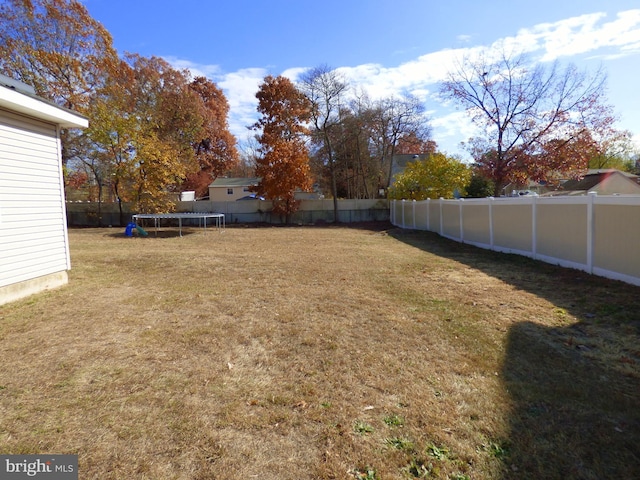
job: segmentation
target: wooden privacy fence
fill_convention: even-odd
[[[640,196],[600,196],[590,194],[586,196],[541,197],[535,196],[452,200],[392,201],[390,207],[390,219],[393,224],[402,228],[432,231],[450,239],[497,251],[522,255],[546,262],[580,270],[640,286]]]

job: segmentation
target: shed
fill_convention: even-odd
[[[66,221],[65,200],[61,156],[60,128],[86,128],[89,122],[85,117],[36,96],[32,88],[5,76],[0,76],[0,305],[43,290],[57,287],[68,283],[67,273],[71,266]]]

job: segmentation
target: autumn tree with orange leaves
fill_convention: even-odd
[[[89,128],[83,131],[71,129],[61,132],[63,165],[72,180],[74,168],[89,174],[98,190],[97,201],[101,202],[103,189],[108,188],[122,208],[122,202],[134,202],[138,211],[151,212],[171,211],[174,207],[170,194],[194,185],[202,193],[214,177],[237,162],[236,142],[227,127],[228,104],[221,90],[204,78],[191,79],[188,71],[174,69],[163,59],[130,54],[120,58],[112,45],[111,36],[105,28],[91,17],[83,4],[76,0],[7,0],[0,3],[0,72],[34,87],[37,94],[67,108],[73,109],[89,117]]]
[[[74,0],[7,0],[0,4],[0,72],[34,87],[37,94],[67,108],[83,111],[95,90],[104,84],[110,69],[117,64],[117,55],[112,45],[112,39],[107,30],[90,16],[84,5]]]
[[[228,104],[222,92],[214,83],[201,77],[191,81],[188,72],[174,69],[164,59],[128,54],[111,77],[111,82],[98,92],[90,108],[91,123],[85,134],[92,142],[90,153],[84,161],[98,179],[98,173],[107,174],[109,183],[119,202],[133,202],[138,210],[144,212],[166,212],[174,209],[175,203],[171,194],[188,189],[194,189],[201,195],[206,192],[214,176],[234,166],[237,161],[236,143],[227,126]]]
[[[290,80],[282,76],[266,76],[256,95],[258,103],[257,110],[262,116],[252,128],[261,132],[258,137],[261,157],[257,159],[256,174],[261,180],[255,191],[273,202],[273,213],[283,215],[288,223],[292,214],[297,211],[298,203],[294,197],[297,190],[307,191],[311,186],[308,152],[305,142],[307,130],[304,124],[310,120],[311,110],[311,103],[295,86]]]
[[[83,4],[74,0],[7,0],[0,3],[0,72],[33,87],[37,95],[50,100],[61,106],[86,114],[89,103],[96,91],[107,83],[111,72],[118,64],[118,58],[109,33],[102,25],[91,17]],[[62,160],[65,167],[69,159],[83,155],[83,146],[79,131],[72,129],[64,129],[61,134],[62,142]]]
[[[172,211],[175,205],[169,193],[178,191],[185,178],[199,169],[193,145],[202,140],[204,119],[201,97],[191,89],[187,72],[174,69],[164,60],[156,57],[148,58],[130,54],[120,64],[110,83],[98,91],[89,109],[91,121],[84,134],[90,145],[85,163],[92,162],[91,170],[106,176],[121,206],[123,202],[134,202],[138,211],[153,213]]]
[[[194,190],[197,196],[203,196],[208,194],[208,185],[219,176],[239,165],[239,156],[236,146],[236,138],[230,133],[227,119],[229,110],[229,104],[221,89],[214,83],[204,77],[196,77],[190,84],[190,89],[198,95],[201,101],[201,113],[203,121],[201,136],[194,144],[195,153],[198,164],[198,170],[188,175],[182,186],[182,190]]]
[[[585,172],[590,157],[598,150],[597,133],[613,123],[611,109],[605,102],[605,75],[600,71],[590,74],[571,65],[564,68],[557,64],[531,64],[525,56],[497,49],[474,59],[467,59],[451,72],[441,88],[443,96],[454,101],[467,110],[472,120],[482,132],[480,136],[470,139],[467,145],[476,163],[476,168],[494,183],[494,195],[499,196],[509,182],[524,182],[528,180],[552,182],[557,178],[576,176]]]
[[[415,132],[411,131],[406,135],[399,138],[395,151],[396,154],[435,154],[437,151],[437,145],[435,141],[428,138],[427,134],[420,136]]]

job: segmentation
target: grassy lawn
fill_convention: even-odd
[[[145,238],[125,238],[120,229],[70,230],[73,266],[68,286],[0,307],[0,453],[78,453],[81,479],[404,479],[409,478],[472,479],[640,479],[640,288],[512,256],[497,254],[448,241],[426,232],[402,231],[380,225],[367,227],[227,228],[225,232],[190,230],[182,239],[169,229]]]

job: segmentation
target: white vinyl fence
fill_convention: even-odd
[[[586,196],[541,197],[533,196],[454,200],[392,201],[390,207],[390,219],[393,224],[402,228],[431,231],[453,240],[496,251],[519,254],[549,263],[585,271],[596,275],[619,280],[640,286],[640,196],[600,196],[590,194]]]

